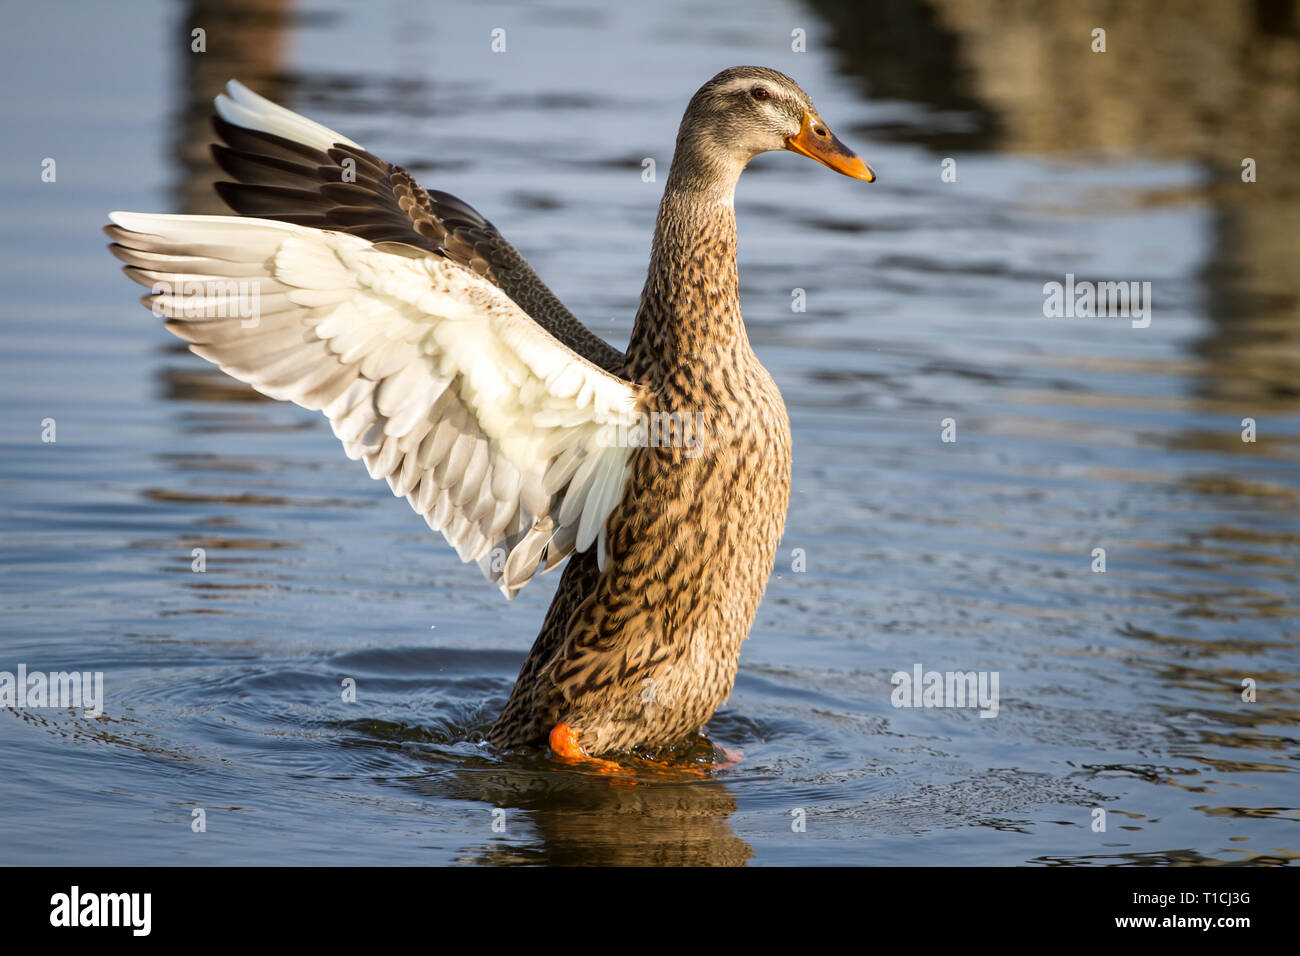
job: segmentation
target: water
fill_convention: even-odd
[[[1300,183],[1286,155],[1297,128],[1295,26],[1228,10],[1214,29],[1218,59],[1198,47],[1207,25],[1108,11],[1111,53],[1087,51],[1093,4],[1024,20],[968,2],[885,3],[868,18],[855,4],[766,2],[739,16],[720,4],[564,5],[243,3],[11,6],[4,38],[2,283],[0,669],[104,671],[105,715],[46,709],[0,713],[0,863],[875,863],[1070,864],[1293,862],[1296,857],[1300,509]],[[556,579],[539,579],[509,605],[340,449],[318,416],[261,399],[182,350],[139,305],[97,231],[111,208],[217,213],[204,153],[209,99],[230,75],[323,121],[485,211],[577,314],[621,347],[631,326],[677,122],[689,94],[720,67],[755,62],[791,72],[881,177],[868,187],[789,155],[760,157],[738,188],[743,302],[753,344],[785,393],[795,436],[794,486],[786,536],[732,696],[709,726],[710,738],[746,755],[732,770],[622,782],[525,755],[502,756],[481,742],[538,628]],[[998,672],[1000,711],[892,707],[890,675],[914,667]],[[1043,317],[1044,282],[1086,279],[1152,282],[1153,321]],[[1239,181],[1243,155],[1258,162],[1258,183]],[[190,53],[192,27],[204,26],[208,52]],[[57,182],[40,182],[42,158],[57,160]],[[507,52],[488,51],[496,26],[506,28]],[[956,159],[957,182],[940,182],[942,159]],[[357,703],[340,700],[342,678],[357,681]],[[192,548],[206,549],[207,572],[191,572]],[[806,30],[807,53],[789,50],[793,29]],[[1242,442],[1242,418],[1257,421],[1257,441]],[[807,312],[791,312],[793,289],[806,290]],[[657,160],[656,183],[641,181],[644,158]],[[57,443],[40,441],[45,418],[56,420]]]

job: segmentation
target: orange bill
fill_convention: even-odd
[[[877,178],[871,167],[833,135],[822,121],[809,112],[805,111],[801,128],[798,134],[786,138],[787,147],[791,150],[813,159],[844,175],[872,183]]]

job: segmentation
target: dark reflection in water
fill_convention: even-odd
[[[1183,0],[1123,5],[1097,0],[1047,6],[995,0],[894,0],[868,5],[838,0],[809,0],[833,27],[838,67],[869,95],[920,103],[928,112],[912,114],[913,123],[866,127],[866,132],[919,143],[944,155],[959,151],[1152,157],[1195,165],[1199,182],[1169,191],[1110,186],[1096,197],[1097,212],[1126,207],[1207,204],[1213,209],[1207,244],[1214,250],[1197,276],[1212,325],[1192,349],[1203,361],[1197,391],[1203,398],[1262,414],[1300,408],[1300,189],[1300,167],[1292,160],[1300,129],[1300,32],[1294,0],[1187,3]],[[1093,52],[1092,30],[1106,30],[1107,52]],[[1242,162],[1255,160],[1255,182],[1242,183]]]
[[[11,303],[0,393],[22,430],[4,433],[0,666],[102,668],[110,692],[105,718],[49,710],[0,714],[0,761],[31,771],[0,786],[2,862],[549,864],[945,863],[1101,866],[1289,864],[1295,861],[1300,707],[1300,250],[1300,33],[1295,2],[1042,5],[968,0],[772,3],[761,18],[696,3],[567,8],[563,17],[531,5],[198,1],[153,8],[154,37],[116,39],[129,77],[156,73],[170,100],[159,113],[116,119],[115,143],[162,137],[163,158],[113,145],[134,168],[57,193],[19,193],[17,206],[51,231],[0,246]],[[267,401],[164,339],[92,236],[105,211],[131,202],[166,211],[223,213],[208,152],[210,100],[230,77],[332,125],[482,209],[581,316],[618,343],[634,310],[674,128],[689,92],[721,66],[764,62],[792,73],[882,176],[868,193],[787,156],[757,159],[738,190],[743,298],[752,341],[787,397],[796,439],[795,486],[786,538],[732,698],[708,727],[711,740],[746,753],[737,768],[700,776],[703,742],[665,775],[633,770],[627,779],[557,767],[541,754],[499,754],[482,743],[548,603],[550,578],[508,606],[341,451],[315,415]],[[1154,283],[1155,322],[1143,331],[1116,320],[1044,320],[1042,285],[1066,275]],[[892,708],[890,675],[914,665],[1001,673],[1000,716]],[[111,148],[88,132],[83,78],[52,78],[50,129],[13,124],[32,143],[57,135],[64,113],[95,163]],[[68,251],[64,272],[34,285],[22,243]],[[58,446],[33,445],[28,423],[58,417]],[[510,31],[511,54],[492,58],[485,37],[498,24]],[[793,28],[808,28],[808,53],[788,51]],[[960,440],[941,444],[938,423],[951,415]],[[645,156],[658,159],[659,183],[640,181]],[[790,312],[791,288],[807,290],[808,312]],[[958,182],[939,182],[943,158],[957,159]],[[210,814],[205,835],[189,828],[196,807]],[[207,52],[189,53],[191,30],[203,28]],[[1257,420],[1258,441],[1240,440],[1245,417]],[[1240,181],[1244,157],[1256,161],[1257,182]],[[1107,30],[1107,53],[1089,49],[1097,27]]]
[[[289,100],[290,84],[286,81],[284,57],[295,27],[329,24],[329,16],[306,17],[291,0],[189,0],[183,20],[177,23],[179,35],[192,38],[195,30],[203,30],[204,54],[178,57],[180,71],[175,108],[171,121],[176,170],[179,174],[171,195],[177,212],[224,215],[230,212],[211,187],[212,182],[225,177],[210,156],[212,100],[230,78],[238,77],[278,103]]]
[[[680,783],[605,779],[561,771],[540,757],[531,772],[526,767],[467,769],[407,781],[416,792],[432,798],[467,800],[492,806],[506,834],[517,810],[527,821],[529,836],[525,841],[468,848],[459,861],[490,865],[540,864],[545,865],[731,866],[744,864],[754,855],[751,847],[732,833],[726,819],[736,810],[736,801],[723,782],[693,778]]]

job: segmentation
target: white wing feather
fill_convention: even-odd
[[[456,548],[462,560],[475,560],[509,598],[544,564],[548,570],[570,552],[597,545],[602,568],[608,557],[605,522],[622,497],[631,450],[607,439],[635,423],[637,387],[598,368],[557,341],[493,284],[446,260],[391,244],[379,246],[350,235],[254,218],[114,213],[115,253],[128,263],[127,273],[154,291],[144,300],[193,351],[265,394],[324,412],[349,457],[362,459]],[[284,117],[255,102],[262,99],[239,87],[219,107],[243,125],[307,141],[313,136],[347,140],[286,110]]]

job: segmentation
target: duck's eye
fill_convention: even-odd
[[[765,100],[769,99],[770,95],[769,91],[765,88],[760,86],[752,88],[751,93],[752,97],[757,100]]]

